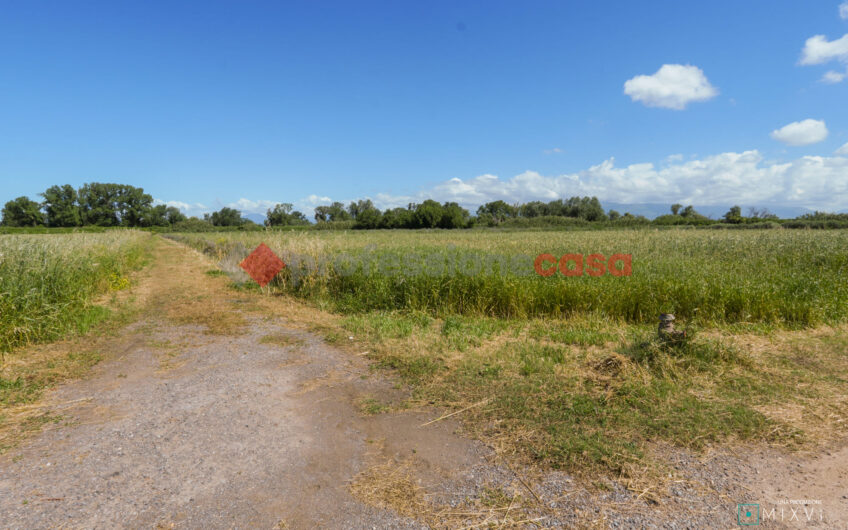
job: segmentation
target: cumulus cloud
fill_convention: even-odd
[[[848,34],[836,40],[830,41],[823,35],[816,35],[808,39],[802,51],[802,56],[800,62],[801,65],[810,65],[821,64],[836,60],[844,62],[848,62]]]
[[[837,209],[848,203],[848,158],[807,156],[785,163],[767,162],[757,149],[740,153],[730,152],[657,168],[652,162],[617,167],[613,158],[579,172],[554,176],[545,176],[533,171],[526,171],[507,180],[488,174],[465,180],[454,178],[418,193],[416,199],[432,198],[441,202],[454,201],[471,208],[487,202],[500,199],[511,203],[538,200],[548,201],[578,195],[598,196],[602,201],[630,204],[682,202],[701,205],[750,204],[776,204],[807,207],[813,209]],[[382,202],[394,202],[396,206],[405,206],[410,198],[394,201],[386,195]]]
[[[846,1],[839,5],[839,13],[840,17],[844,20],[848,20],[848,1]]]
[[[821,81],[825,83],[832,84],[840,83],[842,81],[848,76],[848,70],[844,73],[831,70],[825,73],[822,78]]]
[[[277,204],[284,201],[260,200],[252,200],[244,198],[241,198],[236,201],[225,204],[224,206],[238,210],[243,214],[265,214],[268,209],[272,208]]]
[[[828,131],[824,120],[805,119],[805,120],[788,124],[781,128],[773,131],[770,136],[776,140],[791,146],[801,146],[808,145],[820,142],[826,139],[828,135]]]
[[[834,154],[842,156],[848,156],[848,143],[847,143],[838,148],[834,153]]]
[[[638,75],[626,81],[624,85],[624,93],[631,97],[633,101],[638,101],[650,107],[659,107],[677,110],[683,110],[689,103],[709,100],[718,94],[718,89],[711,85],[701,69],[693,65],[665,64],[654,75]]]

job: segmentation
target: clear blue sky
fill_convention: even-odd
[[[741,196],[743,201],[838,209],[848,197],[848,157],[833,153],[848,141],[848,81],[822,82],[826,71],[838,76],[848,68],[848,55],[837,41],[808,65],[800,64],[807,39],[823,34],[829,44],[848,33],[848,21],[839,17],[839,1],[770,1],[720,2],[397,2],[6,2],[0,4],[0,202],[25,194],[33,198],[51,184],[103,181],[139,185],[158,199],[217,207],[245,199],[241,204],[290,201],[307,208],[309,195],[345,200],[368,196],[385,205],[427,195],[469,203],[481,198],[539,198],[588,193],[616,202],[688,201],[716,205]],[[679,109],[651,106],[625,93],[626,80],[655,74],[663,65],[696,66],[714,92]],[[773,139],[771,131],[808,119],[824,122],[828,134],[792,140]],[[754,160],[720,156],[755,151]],[[612,169],[589,169],[613,158]],[[513,177],[531,171],[527,186]],[[730,179],[726,189],[709,191]]]

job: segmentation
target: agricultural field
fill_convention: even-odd
[[[182,234],[173,237],[232,265],[260,242],[265,242],[289,265],[272,285],[272,290],[326,303],[343,312],[382,310],[424,311],[436,315],[453,314],[510,318],[578,316],[593,313],[602,318],[629,323],[654,323],[659,313],[673,313],[689,322],[704,325],[803,327],[844,322],[848,317],[848,283],[843,281],[848,267],[848,231],[794,232],[781,230],[744,232],[623,230],[581,232],[395,231],[229,233],[216,235]],[[581,277],[567,277],[559,272],[544,278],[533,269],[536,256],[547,253],[558,258],[565,254],[630,254],[633,274],[590,276],[588,268]]]
[[[636,482],[650,480],[661,467],[652,450],[658,442],[695,449],[726,442],[762,442],[781,447],[805,447],[840,437],[846,414],[848,287],[848,231],[766,231],[626,230],[583,232],[474,231],[279,232],[212,234],[174,234],[169,237],[210,255],[238,283],[244,279],[237,265],[260,241],[269,245],[288,265],[263,293],[298,298],[320,310],[342,315],[341,327],[318,326],[332,342],[357,341],[377,365],[395,370],[414,391],[407,403],[382,404],[378,395],[366,407],[373,412],[433,403],[460,413],[466,426],[477,437],[529,461],[584,474],[608,473]],[[559,271],[542,277],[534,269],[536,256],[547,253],[557,258],[565,254],[630,254],[632,274],[566,276]],[[687,337],[671,343],[656,338],[659,313],[673,313]]]

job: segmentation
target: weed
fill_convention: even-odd
[[[366,398],[359,401],[359,409],[361,413],[368,415],[375,415],[384,413],[389,411],[389,405],[385,404],[374,398]]]

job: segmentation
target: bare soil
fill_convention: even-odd
[[[137,320],[103,342],[105,360],[82,379],[59,386],[46,396],[42,407],[60,419],[0,457],[0,525],[4,528],[359,528],[496,527],[729,528],[737,525],[737,503],[760,503],[765,513],[777,506],[773,519],[760,521],[765,528],[848,527],[848,449],[841,447],[816,455],[803,455],[759,447],[718,449],[701,456],[670,447],[656,448],[669,463],[670,486],[662,498],[647,498],[607,478],[579,479],[562,472],[524,468],[481,442],[462,437],[461,414],[426,425],[443,411],[415,409],[368,415],[362,411],[369,400],[399,408],[407,394],[384,372],[372,370],[364,356],[330,345],[299,317],[305,309],[229,289],[227,279],[203,274],[215,266],[200,255],[168,241],[158,241],[153,264],[133,289],[143,309]],[[798,513],[797,499],[821,500],[812,519]]]

